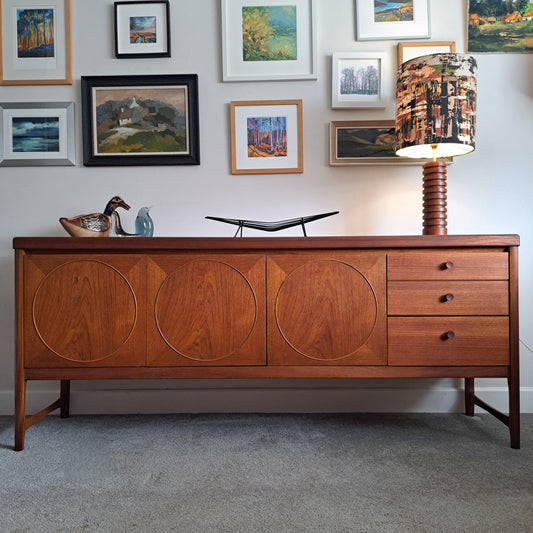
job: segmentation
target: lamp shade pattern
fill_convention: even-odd
[[[401,64],[398,69],[397,82],[396,123],[396,153],[401,156],[419,158],[431,158],[436,144],[436,157],[446,157],[460,155],[470,152],[475,148],[476,83],[477,63],[473,57],[464,54],[450,53],[441,53],[418,57]]]

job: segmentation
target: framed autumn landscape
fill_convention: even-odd
[[[198,85],[196,74],[179,75],[117,76],[86,76],[81,78],[84,164],[88,166],[97,165],[177,165],[182,164],[195,165],[200,163],[199,144]]]
[[[43,85],[72,84],[71,63],[71,45],[70,0],[0,0],[0,85]]]
[[[316,22],[314,0],[221,0],[222,12],[222,41],[223,81],[283,80],[316,79]]]
[[[302,100],[267,100],[265,101],[239,101],[230,103],[231,119],[231,168],[232,174],[263,174],[286,173],[303,173],[302,105]]]

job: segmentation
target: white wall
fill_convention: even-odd
[[[394,83],[397,41],[355,41],[355,0],[317,0],[318,52],[318,77],[317,81],[222,83],[220,11],[219,0],[171,0],[172,59],[116,60],[113,48],[113,0],[72,0],[73,86],[0,87],[0,102],[76,101],[78,166],[0,168],[0,340],[0,415],[13,413],[14,339],[13,253],[11,247],[13,236],[66,236],[57,218],[101,209],[113,194],[121,194],[133,208],[123,219],[126,228],[131,228],[138,206],[152,204],[157,236],[232,236],[232,227],[205,220],[206,215],[273,220],[340,209],[340,215],[311,224],[308,229],[311,235],[396,235],[421,233],[421,169],[417,167],[329,167],[329,121],[336,120],[393,119],[393,102],[384,110],[331,110],[330,101],[331,54],[336,51],[384,50],[391,58],[390,83]],[[522,410],[533,412],[533,289],[530,274],[533,268],[531,201],[533,190],[530,156],[533,119],[533,54],[479,54],[477,150],[471,155],[457,159],[448,172],[448,232],[452,234],[517,233],[521,235],[520,261]],[[223,382],[207,381],[73,383],[73,413],[101,412],[258,410],[273,411],[348,411],[352,410],[413,411],[452,411],[461,409],[461,380],[368,380]],[[156,74],[199,73],[201,166],[110,167],[86,168],[82,166],[81,133],[80,75]],[[229,169],[229,101],[238,100],[285,99],[302,97],[304,114],[304,174],[231,176]],[[431,34],[433,40],[455,40],[459,51],[465,51],[466,0],[431,0]],[[505,380],[478,380],[483,397],[503,409],[507,409]],[[29,387],[29,409],[54,398],[57,383],[36,382]],[[284,235],[301,234],[297,229]]]

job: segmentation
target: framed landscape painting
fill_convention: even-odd
[[[392,85],[389,74],[390,70],[389,65],[388,55],[381,52],[339,52],[332,55],[332,108],[356,108],[360,107],[373,108],[381,108],[386,106],[391,97],[391,89]]]
[[[533,53],[533,1],[527,0],[502,1],[498,2],[491,0],[469,0],[468,25],[468,52],[473,53],[485,52],[502,53]]]
[[[378,40],[395,39],[426,38],[430,37],[429,24],[429,0],[406,0],[402,1],[380,0],[356,0],[357,40]]]
[[[0,0],[0,26],[1,30],[0,47],[0,85],[17,85],[72,84],[71,65],[70,0]]]
[[[115,35],[115,56],[120,59],[125,58],[145,58],[170,57],[170,9],[168,0],[162,1],[120,1],[114,3]]]
[[[362,165],[383,165],[398,164],[405,165],[424,164],[427,160],[402,157],[395,155],[395,120],[375,120],[373,121],[332,121],[330,125],[330,166]],[[453,158],[443,158],[444,161],[451,162]]]
[[[74,121],[74,102],[47,102],[45,103],[0,103],[0,166],[62,166],[75,165],[75,153],[76,149]]]
[[[222,41],[223,81],[283,80],[316,79],[316,24],[314,0],[221,0],[222,14]]]
[[[230,103],[231,119],[231,168],[232,174],[262,174],[285,173],[303,173],[302,105],[302,100],[273,100],[271,101],[242,101]]]
[[[200,163],[199,145],[198,94],[197,74],[180,75],[110,76],[89,76],[81,78],[84,164],[88,166],[95,165],[175,165],[184,164],[195,165]]]

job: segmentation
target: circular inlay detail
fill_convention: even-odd
[[[198,361],[212,361],[224,358],[234,353],[246,342],[254,327],[257,315],[257,305],[253,289],[243,275],[230,265],[215,260],[199,260],[188,263],[171,273],[162,284],[157,295],[155,307],[155,317],[160,333],[169,347],[184,357]]]
[[[114,268],[96,260],[76,260],[57,267],[45,276],[40,283],[35,294],[32,308],[34,325],[38,335],[50,350],[62,358],[77,362],[98,361],[111,356],[129,337],[135,325],[137,306],[133,290],[126,279]]]
[[[289,274],[281,286],[277,295],[275,307],[276,320],[280,332],[288,344],[303,356],[316,360],[328,361],[341,359],[354,353],[364,345],[375,328],[377,317],[377,300],[371,285],[363,274],[353,267],[343,262],[332,260],[309,261]]]

